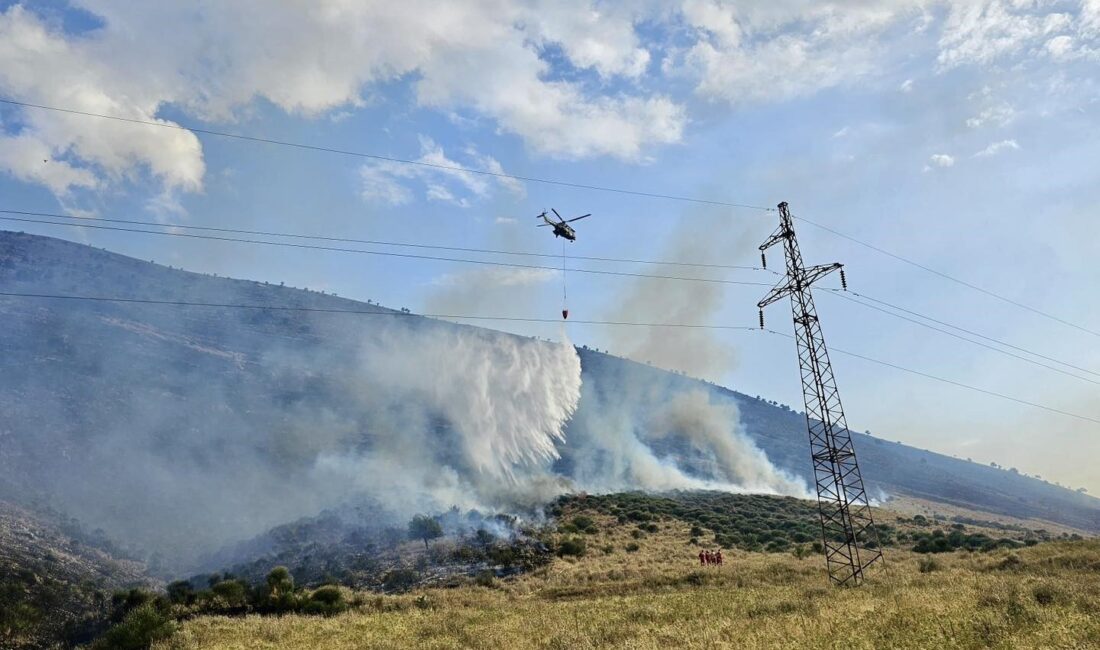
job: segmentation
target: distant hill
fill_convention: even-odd
[[[468,427],[491,427],[511,410],[460,403],[462,383],[482,365],[530,358],[537,374],[512,381],[542,390],[546,373],[567,371],[547,365],[561,361],[523,337],[442,322],[316,292],[187,272],[58,239],[0,231],[0,288],[10,292],[114,296],[176,301],[292,307],[305,311],[184,306],[0,297],[0,494],[24,502],[41,498],[138,553],[153,550],[152,569],[183,570],[201,555],[340,504],[349,494],[385,491],[396,515],[438,506],[443,498],[460,507],[475,507],[463,492],[478,481],[480,500],[501,503],[496,487],[514,497],[514,478],[476,479],[488,470],[460,457],[459,443],[495,445],[492,452],[512,457],[514,440],[456,439],[454,418],[466,417]],[[551,474],[539,474],[522,487],[531,504],[575,485],[595,491],[669,487],[696,480],[773,486],[790,494],[790,478],[810,475],[805,425],[801,414],[737,392],[580,347],[581,397]],[[900,494],[1022,518],[1036,518],[1100,533],[1100,500],[1017,474],[916,449],[863,434],[853,435],[872,494]],[[701,406],[708,412],[709,440],[700,441],[690,416]],[[382,452],[418,468],[419,474],[371,462]],[[401,353],[382,370],[365,376],[361,368],[394,351]],[[445,356],[458,344],[473,346],[481,356],[450,360]],[[418,372],[433,375],[427,384],[399,362],[403,355],[417,356]],[[430,485],[436,501],[418,500],[417,485]],[[659,409],[682,400],[675,418]],[[550,408],[560,408],[553,396],[535,393]],[[335,314],[330,311],[374,311],[378,316]],[[541,412],[519,414],[541,425]],[[752,460],[741,469],[727,457]],[[549,384],[550,393],[570,387]]]

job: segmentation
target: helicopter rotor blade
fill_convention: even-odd
[[[569,223],[572,222],[589,217],[592,214],[590,213],[565,221],[565,223]]]
[[[551,208],[551,209],[560,221],[564,221],[560,214],[553,208]]]

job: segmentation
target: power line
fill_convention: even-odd
[[[0,97],[0,103],[17,106],[155,127],[186,131],[214,136],[320,152],[324,152],[375,160],[452,171],[579,189],[608,192],[626,195],[763,211],[772,211],[776,209],[761,206],[634,190],[512,174],[456,165],[447,165],[301,143],[187,126],[173,123],[137,119],[19,101]],[[795,217],[808,224],[887,256],[1004,302],[1075,329],[1100,337],[1100,331],[1093,330],[927,266],[842,232],[803,217]]]
[[[808,224],[894,259],[996,299],[1083,332],[1100,337],[1100,331],[1094,330],[1072,322],[1044,311],[945,273],[844,233],[802,217],[794,217]]]
[[[464,252],[561,259],[563,255],[523,251],[514,251],[387,241],[313,235],[272,231],[262,231],[183,224],[176,222],[161,222],[107,218],[18,210],[0,209],[0,214],[6,214],[43,217],[84,221],[115,223],[237,234],[266,236],[323,241],[338,242]],[[760,271],[763,267],[695,262],[655,260],[589,256],[564,255],[565,258],[574,260],[671,266]]]
[[[95,225],[83,223],[67,223],[25,218],[0,216],[0,220],[69,227],[84,228],[217,241],[274,246],[301,249],[362,254],[411,259],[464,263],[500,267],[545,270],[560,272],[560,267],[459,258],[336,247],[227,237],[200,234],[145,230],[113,226]],[[661,275],[590,269],[569,268],[568,272],[601,275],[734,285],[757,286],[771,286],[766,283],[705,278]]]
[[[95,296],[36,293],[0,292],[0,296],[8,297],[29,298],[153,305],[295,312],[404,317],[415,317],[443,319],[561,324],[562,320],[554,318],[547,318],[418,313],[384,310],[341,309],[298,306],[230,303]],[[706,329],[740,331],[758,331],[756,327],[678,323],[662,323],[596,320],[569,320],[570,324],[671,328]]]
[[[849,301],[894,317],[932,330],[992,351],[1083,381],[1100,386],[1100,381],[1095,380],[1069,372],[1057,367],[1045,364],[1011,352],[1006,351],[984,343],[970,339],[945,329],[940,328],[918,320],[901,315],[851,297],[840,291],[832,291],[831,294]]]
[[[321,152],[450,171],[454,171],[542,184],[644,197],[709,205],[774,212],[774,208],[745,204],[603,186],[512,174],[456,165],[447,165],[381,155],[309,144],[207,129],[178,124],[110,115],[18,101],[0,97],[0,103],[23,107],[149,126],[190,132],[213,136]]]
[[[991,342],[1021,352],[1082,372],[1096,376],[1100,376],[1100,372],[1095,371],[1085,368],[991,337],[935,318],[870,296],[849,290],[844,291],[823,287],[825,289],[843,297],[847,294],[920,318]],[[886,310],[878,309],[883,312],[896,317],[901,317]],[[864,304],[869,308],[875,308],[871,305]]]
[[[830,347],[830,351],[856,358],[911,374],[919,376],[1013,402],[1069,417],[1098,424],[1100,424],[1100,420],[1017,398],[971,385],[919,371],[835,347]],[[764,331],[787,338],[794,339],[793,335],[769,329]]]
[[[438,314],[418,314],[410,312],[324,308],[297,306],[227,303],[173,300],[37,293],[0,292],[0,296],[18,298],[47,299],[153,305],[275,311],[399,317],[414,317],[461,320],[492,321],[535,323],[562,323],[563,321],[553,318],[536,318],[501,316]],[[902,371],[1032,407],[1074,418],[1100,424],[1100,420],[1072,413],[926,373],[837,348],[829,348],[839,353]],[[574,324],[684,329],[708,329],[713,330],[765,332],[787,338],[793,338],[792,335],[770,329],[760,330],[755,327],[681,323],[653,323],[626,321],[570,320]]]

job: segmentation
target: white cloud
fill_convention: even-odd
[[[402,205],[413,201],[412,193],[401,183],[396,179],[408,168],[392,163],[378,163],[374,164],[361,166],[359,170],[361,185],[360,197],[368,203],[378,202],[393,205]]]
[[[981,2],[953,1],[939,43],[941,50],[938,60],[942,67],[947,68],[968,64],[983,64],[1025,53],[1050,37],[1076,29],[1080,23],[1079,17],[1064,12],[1043,10],[1058,4],[1039,0],[988,0]]]
[[[655,146],[680,142],[688,119],[683,103],[660,90],[658,71],[690,81],[700,97],[734,104],[783,100],[876,78],[920,57],[911,47],[927,46],[928,36],[909,36],[938,29],[932,55],[942,71],[961,66],[1071,61],[1100,56],[1100,0],[785,0],[781,2],[735,2],[731,0],[683,0],[677,5],[641,0],[617,4],[596,0],[503,0],[352,2],[346,0],[114,2],[106,0],[73,0],[74,5],[100,18],[102,27],[73,36],[19,4],[0,11],[0,90],[16,99],[152,121],[166,105],[215,124],[243,118],[259,98],[295,115],[341,120],[385,84],[407,82],[417,105],[496,127],[499,132],[516,136],[536,154],[566,159],[605,156],[645,162]],[[199,140],[191,133],[33,110],[15,111],[21,128],[0,137],[20,137],[21,155],[5,154],[2,168],[27,182],[40,183],[59,193],[76,188],[97,189],[144,172],[175,192],[201,191],[206,166]],[[26,151],[48,149],[58,169],[38,170]],[[973,124],[996,123],[996,116],[977,115]],[[399,201],[383,184],[377,191]],[[911,78],[898,87],[911,93]]]
[[[1001,127],[1010,123],[1016,117],[1016,111],[1012,106],[1006,103],[1001,103],[984,108],[976,115],[971,117],[966,120],[966,126],[970,128],[975,129],[988,125]]]
[[[797,0],[793,2],[748,4],[714,0],[689,0],[683,4],[683,19],[699,38],[683,55],[683,66],[699,79],[698,90],[703,96],[735,103],[781,100],[804,95],[853,81],[878,70],[884,46],[878,38],[886,29],[904,20],[919,16],[919,2],[908,0],[892,2],[816,2]]]
[[[369,162],[360,167],[361,197],[368,202],[379,202],[396,205],[407,204],[414,198],[407,182],[420,181],[425,187],[425,196],[428,200],[451,203],[460,207],[469,207],[473,201],[492,197],[494,185],[502,188],[517,197],[525,197],[525,189],[522,183],[513,178],[466,171],[463,167],[483,169],[494,174],[506,174],[498,161],[490,156],[482,154],[472,147],[466,147],[465,154],[472,162],[465,164],[447,157],[442,147],[426,136],[420,136],[422,155],[416,160],[423,165],[410,165],[386,161]]]
[[[494,224],[505,225],[512,225],[518,223],[518,219],[511,217],[505,217],[499,216],[494,219]]]
[[[1100,11],[1097,0],[1085,0],[1080,4],[1047,0],[864,0],[856,2],[836,0],[788,0],[784,2],[750,3],[727,0],[682,0],[681,18],[697,39],[685,47],[676,64],[665,64],[668,71],[685,70],[699,80],[697,90],[704,96],[733,103],[785,100],[887,73],[902,59],[906,36],[940,28],[935,57],[941,71],[965,65],[1013,64],[1045,52],[1052,58],[1079,58],[1097,53],[1087,45],[1100,39]],[[908,94],[914,86],[909,78],[898,89]]]
[[[644,161],[647,147],[680,141],[685,118],[682,106],[659,94],[608,93],[555,77],[542,51],[556,44],[572,66],[608,77],[636,78],[644,72],[651,56],[639,43],[632,12],[584,0],[569,3],[489,0],[446,3],[417,0],[399,3],[352,3],[336,0],[269,3],[258,0],[136,3],[76,0],[75,4],[102,19],[102,27],[80,35],[66,34],[19,4],[0,12],[0,89],[15,99],[149,121],[168,103],[206,121],[225,122],[239,118],[257,97],[266,99],[288,112],[315,118],[335,109],[361,106],[372,85],[410,79],[418,104],[448,112],[468,110],[495,122],[500,131],[517,135],[536,153],[565,158],[605,156]],[[205,169],[200,142],[189,132],[99,121],[79,116],[28,110],[21,112],[27,138],[52,151],[71,153],[71,165],[113,182],[143,167],[167,187],[188,191],[200,190]],[[46,177],[10,156],[5,169],[22,179],[50,184],[51,189],[89,186],[88,176],[54,173]]]
[[[953,156],[946,154],[935,154],[930,157],[929,161],[930,165],[941,168],[948,168],[954,166],[955,162],[955,158]]]
[[[113,54],[96,41],[70,40],[50,30],[39,18],[18,4],[0,13],[0,86],[8,97],[93,112],[102,112],[123,117],[172,124],[155,118],[158,105],[175,98],[175,93],[154,72],[142,71],[138,60],[111,60]],[[119,122],[91,122],[86,117],[28,109],[22,116],[23,129],[16,138],[5,137],[5,145],[17,147],[25,154],[31,149],[65,156],[69,162],[56,164],[50,171],[36,169],[44,156],[11,154],[4,156],[2,168],[20,179],[39,182],[60,195],[75,187],[92,188],[101,186],[101,178],[116,180],[131,174],[136,166],[144,167],[167,187],[197,192],[201,187],[205,168],[199,142],[193,134],[180,130],[151,127],[137,127]]]
[[[1008,139],[992,143],[984,149],[976,153],[974,157],[987,157],[996,155],[1005,151],[1016,150],[1020,149],[1019,144],[1013,139]]]

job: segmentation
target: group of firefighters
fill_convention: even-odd
[[[701,550],[698,555],[701,566],[721,566],[723,563],[723,556],[720,548],[715,551],[705,550]]]

